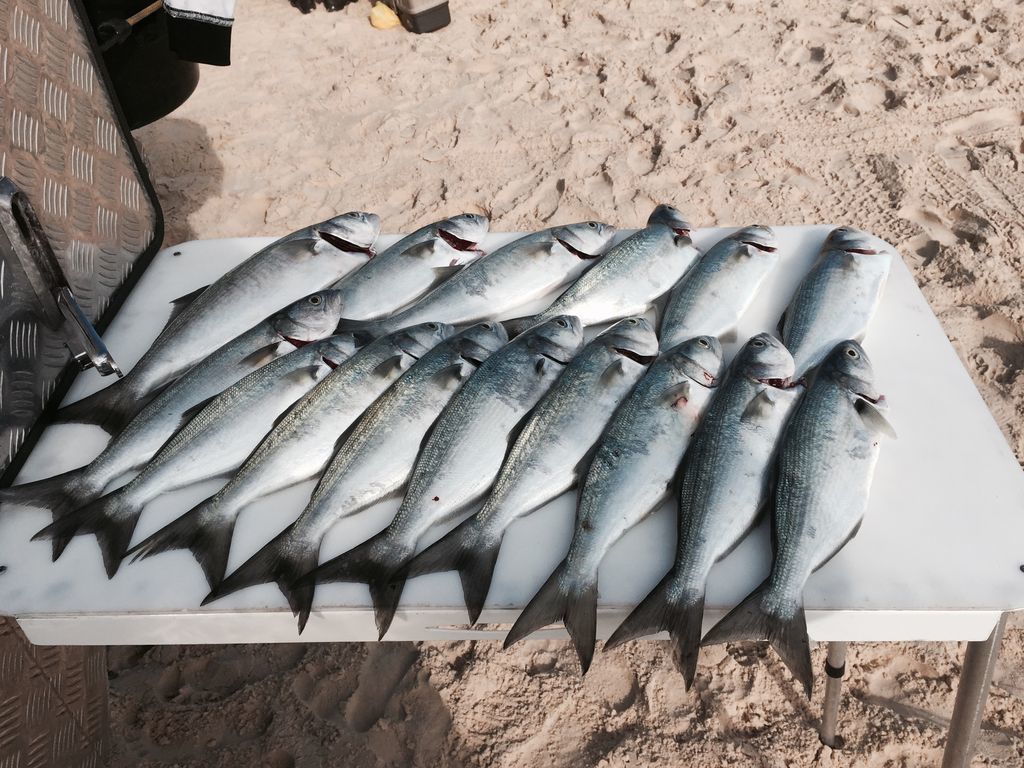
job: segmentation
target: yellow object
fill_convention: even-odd
[[[378,29],[390,29],[400,24],[399,18],[393,9],[381,2],[375,2],[372,7],[370,13],[370,22],[372,26]]]

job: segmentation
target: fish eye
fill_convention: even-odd
[[[635,326],[639,324],[639,321],[635,318],[631,318],[628,322],[628,324]]]
[[[765,341],[758,339],[756,339],[751,342],[751,346],[757,348],[761,348],[765,347]]]
[[[308,301],[311,305],[316,306],[322,303],[322,298],[318,295],[313,295],[308,298]]]
[[[588,227],[593,228],[591,229],[596,229],[597,225],[595,222],[591,221],[592,222],[588,222]]]
[[[563,328],[567,328],[568,326],[568,322],[564,319],[559,319],[556,324]]]
[[[702,347],[706,349],[710,348],[710,344],[709,343],[706,339],[702,338],[698,339],[698,344]]]
[[[845,351],[848,356],[856,360],[859,356],[858,352],[854,348],[848,347]]]
[[[428,323],[427,323],[426,327],[430,330],[437,330],[439,327],[437,323],[432,322]]]

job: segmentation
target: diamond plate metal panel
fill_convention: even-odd
[[[109,738],[105,649],[101,647],[40,647],[31,645],[13,620],[0,618],[0,768],[88,768],[104,765]]]
[[[0,175],[10,176],[32,202],[67,278],[84,311],[95,324],[103,325],[104,316],[139,261],[153,253],[163,232],[159,208],[108,87],[84,25],[88,23],[75,0],[0,0]],[[37,313],[30,288],[17,279],[21,273],[0,256],[0,473],[7,469],[49,401],[66,388],[69,356],[59,331],[46,327]]]

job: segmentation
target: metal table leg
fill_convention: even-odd
[[[974,751],[975,741],[979,730],[1006,621],[1006,614],[1002,614],[998,623],[987,640],[968,643],[964,658],[942,764],[942,768],[969,768]]]
[[[822,717],[819,736],[822,743],[830,747],[835,746],[839,707],[841,696],[842,679],[845,672],[845,662],[848,645],[846,642],[829,642],[825,665],[826,683]]]

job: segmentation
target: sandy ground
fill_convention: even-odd
[[[376,210],[394,232],[461,210],[486,212],[500,231],[595,217],[635,227],[657,201],[672,202],[701,224],[844,222],[872,230],[899,246],[1019,457],[1024,458],[1024,297],[1022,271],[1024,7],[1011,2],[886,4],[844,2],[641,0],[597,4],[554,0],[453,0],[454,25],[439,34],[420,37],[372,30],[362,1],[337,14],[303,17],[283,0],[247,0],[239,6],[232,68],[205,71],[198,93],[173,116],[137,132],[168,218],[168,240],[279,233],[352,207]],[[152,766],[671,766],[914,766],[938,763],[963,647],[939,644],[855,645],[843,704],[842,749],[824,749],[815,737],[822,682],[808,705],[773,654],[747,644],[704,654],[695,691],[684,692],[660,643],[636,643],[599,658],[584,680],[563,643],[525,643],[508,652],[480,643],[110,649],[116,764]],[[976,765],[1009,766],[1024,764],[1024,620],[1011,624],[985,717]]]

